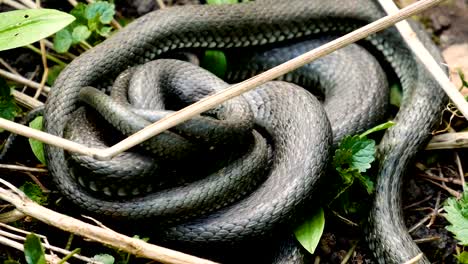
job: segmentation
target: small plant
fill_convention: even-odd
[[[459,199],[455,197],[451,197],[447,199],[443,208],[446,213],[442,215],[447,219],[447,221],[451,224],[445,228],[452,233],[453,233],[459,244],[463,246],[468,246],[468,185],[465,185],[463,193]],[[457,250],[458,254],[454,256],[458,261],[458,263],[464,264],[468,264],[468,252],[466,251],[459,252],[458,247]]]
[[[386,129],[394,125],[394,123],[390,121],[370,129],[359,135],[345,137],[341,142],[333,158],[333,166],[341,177],[340,189],[334,199],[341,198],[341,206],[347,211],[355,211],[353,207],[353,203],[347,192],[352,185],[357,182],[365,189],[368,194],[372,194],[374,190],[374,182],[367,176],[363,174],[371,167],[371,163],[375,160],[376,144],[374,140],[366,138],[369,134]],[[325,220],[324,212],[321,207],[315,214],[297,228],[294,231],[296,238],[305,249],[311,253],[315,251],[324,230]]]
[[[448,198],[444,207],[443,207],[446,212],[443,216],[449,221],[450,225],[446,227],[447,230],[454,234],[456,239],[459,240],[459,244],[464,246],[468,246],[468,186],[465,186],[464,191],[460,199],[454,197]]]
[[[74,22],[61,31],[57,32],[54,38],[54,48],[57,52],[62,53],[66,52],[70,49],[72,45],[79,45],[85,49],[89,49],[94,45],[100,42],[111,34],[112,28],[110,24],[114,17],[115,13],[115,5],[106,1],[97,1],[89,4],[79,3],[71,10],[70,14],[76,18]]]

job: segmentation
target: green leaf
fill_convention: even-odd
[[[364,172],[371,167],[371,163],[375,160],[375,141],[357,136],[349,136],[344,138],[338,148],[335,152],[334,160],[335,168],[341,168],[345,169],[349,168],[358,170],[360,172]]]
[[[44,153],[43,143],[37,140],[29,138],[29,142],[32,150],[37,159],[43,164],[46,165],[46,161]],[[29,124],[30,127],[38,130],[42,130],[43,118],[42,116],[38,116],[32,121]]]
[[[75,44],[84,41],[91,36],[91,32],[86,25],[80,25],[73,28],[72,34],[73,44]]]
[[[86,7],[85,12],[85,16],[88,21],[98,21],[103,24],[110,24],[115,14],[115,5],[107,2],[93,2]]]
[[[239,2],[236,0],[207,0],[206,3],[210,5],[219,4],[235,4]]]
[[[93,257],[93,260],[98,261],[104,264],[114,264],[115,260],[116,259],[112,256],[108,254],[98,254]]]
[[[68,29],[63,29],[56,33],[54,37],[54,49],[59,53],[64,53],[68,51],[72,44],[73,40],[73,39],[72,35]]]
[[[46,264],[45,254],[44,249],[42,245],[38,236],[37,236],[33,233],[26,235],[26,239],[24,243],[24,250],[26,262],[29,264]]]
[[[464,246],[468,245],[468,187],[466,187],[461,199],[458,200],[454,197],[447,199],[444,209],[446,212],[445,217],[451,225],[447,226],[446,229],[454,234],[456,239],[459,240],[459,244],[464,245]]]
[[[386,121],[388,122],[383,123],[372,128],[368,130],[361,134],[360,135],[361,138],[363,138],[372,133],[387,129],[395,125],[395,122],[391,121]]]
[[[112,27],[104,26],[106,27],[103,27],[99,29],[97,29],[97,33],[102,36],[105,37],[106,37],[110,36],[111,30],[112,32]]]
[[[84,41],[90,37],[91,33],[91,31],[89,31],[88,27],[83,25],[81,25],[74,28],[72,34],[72,43],[75,44]]]
[[[6,50],[26,45],[37,41],[49,36],[65,27],[76,19],[71,15],[57,10],[49,9],[28,9],[26,10],[19,10],[0,13],[0,50]]]
[[[47,77],[47,81],[46,81],[49,86],[52,86],[54,83],[56,79],[60,73],[64,68],[66,66],[59,65],[55,65],[49,68],[49,72]]]
[[[217,76],[221,78],[223,78],[226,72],[227,68],[227,60],[225,55],[222,51],[210,50],[206,50],[201,62],[201,66],[211,72]]]
[[[324,212],[321,207],[310,219],[306,221],[297,228],[294,231],[296,238],[305,249],[312,254],[313,254],[319,242],[324,230],[325,222]]]
[[[29,182],[25,182],[19,189],[23,191],[29,198],[37,203],[42,205],[43,204],[47,201],[48,197],[48,195],[42,191],[42,190],[37,184]]]
[[[3,78],[0,78],[0,117],[9,120],[13,120],[21,111],[21,109],[17,106],[13,96],[11,94],[11,89]]]
[[[468,252],[464,251],[462,252],[458,255],[455,256],[460,264],[468,264]]]

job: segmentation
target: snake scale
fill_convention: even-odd
[[[233,104],[225,104],[198,119],[202,124],[207,117],[217,117],[229,114],[233,105],[248,105],[253,113],[244,115],[255,121],[254,130],[249,127],[240,130],[238,139],[250,143],[246,154],[231,157],[234,163],[214,172],[206,179],[191,179],[195,186],[182,181],[182,187],[174,187],[165,192],[172,200],[165,200],[165,195],[153,193],[141,197],[138,190],[133,198],[110,200],[95,194],[93,188],[111,192],[103,186],[83,187],[78,178],[82,170],[69,168],[70,163],[83,161],[94,174],[106,173],[100,161],[68,154],[63,150],[50,146],[46,146],[46,155],[50,172],[59,190],[74,203],[87,210],[116,217],[139,219],[154,218],[160,225],[158,212],[168,211],[173,217],[162,230],[159,237],[186,245],[210,246],[217,243],[232,245],[267,235],[295,218],[305,204],[313,202],[312,192],[321,176],[325,174],[333,139],[330,132],[333,127],[335,141],[342,136],[339,131],[349,123],[359,123],[359,118],[355,120],[340,115],[341,107],[353,107],[352,102],[329,106],[327,112],[337,113],[331,127],[325,113],[317,99],[297,86],[283,82],[271,82],[238,98]],[[150,13],[136,20],[99,45],[78,57],[61,73],[52,89],[44,110],[45,130],[55,135],[80,139],[104,137],[89,126],[87,132],[73,129],[73,123],[84,126],[96,118],[83,111],[81,99],[98,108],[108,102],[107,97],[87,86],[99,86],[103,79],[119,77],[113,84],[138,82],[131,67],[149,62],[149,67],[163,74],[157,82],[173,84],[189,83],[206,96],[215,90],[205,90],[204,83],[216,83],[219,89],[228,85],[187,63],[164,60],[159,67],[151,61],[176,51],[208,48],[225,50],[265,46],[269,48],[289,42],[327,35],[340,35],[382,17],[384,13],[374,1],[364,0],[278,0],[265,0],[234,5],[174,7]],[[405,229],[402,217],[400,192],[402,177],[408,164],[428,138],[446,99],[442,91],[408,49],[394,28],[368,37],[365,43],[382,63],[390,67],[403,89],[403,101],[395,120],[397,124],[385,133],[378,150],[379,164],[375,202],[369,217],[367,236],[370,247],[379,263],[402,263],[418,254],[419,250]],[[148,173],[159,170],[171,174],[164,165],[155,165],[154,160],[165,156],[148,157],[135,152],[128,152],[119,157],[142,161],[129,166],[117,160],[108,181],[118,181],[137,170]],[[145,110],[128,111],[126,103],[108,103],[117,108],[106,119],[124,127],[125,133],[132,133],[149,122],[133,115],[140,111],[143,117]],[[244,176],[236,174],[237,166],[254,171],[259,177],[250,181],[259,186],[254,190],[239,186],[224,178],[220,179],[216,175],[228,175],[246,180]],[[190,151],[191,143],[185,139],[191,135],[183,126],[174,130],[185,134],[179,137],[171,131],[152,141],[181,142],[183,147],[177,153],[185,154]],[[363,73],[364,83],[379,85],[386,82],[379,71]],[[416,27],[418,35],[437,60],[442,61],[438,50],[423,31]],[[185,90],[180,90],[174,100],[200,100]],[[153,147],[149,144],[141,147],[147,152],[164,153],[164,148]],[[329,77],[349,76],[354,79],[358,71],[347,70]],[[267,171],[254,167],[251,163],[272,163]],[[378,108],[370,117],[374,123],[383,116]],[[157,120],[168,112],[146,111]],[[100,140],[87,143],[101,148],[104,144]],[[217,200],[225,197],[219,191],[233,195],[217,204]],[[141,69],[144,82],[153,78]],[[234,80],[253,72],[231,75]],[[199,209],[194,213],[187,213],[186,209],[193,206]],[[122,124],[121,119],[131,119],[132,126]],[[137,96],[145,100],[147,94],[136,91]],[[267,58],[276,56],[273,51],[265,54]],[[163,202],[162,206],[153,204],[154,199]],[[287,257],[287,262],[296,261],[296,257]],[[209,203],[216,205],[213,210],[206,207]],[[333,56],[327,63],[333,66]],[[167,163],[177,162],[168,157]],[[246,194],[245,198],[238,197],[239,193]],[[259,66],[252,66],[256,71],[261,70]],[[168,69],[173,69],[177,74],[171,74]],[[185,77],[190,73],[198,77]],[[273,141],[273,148],[266,146]]]

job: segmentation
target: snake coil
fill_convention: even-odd
[[[172,187],[160,194],[147,189],[148,195],[143,195],[130,184],[128,191],[110,186],[138,170],[152,176],[155,170],[171,175],[172,171],[154,160],[173,154],[164,147],[150,143],[143,146],[144,152],[161,153],[154,158],[135,152],[124,153],[122,159],[114,162],[112,172],[108,173],[108,165],[72,154],[51,146],[45,148],[51,175],[60,191],[73,202],[87,210],[118,217],[162,219],[156,214],[167,210],[172,217],[158,236],[184,244],[211,245],[215,243],[234,244],[264,236],[293,219],[305,204],[311,202],[312,193],[319,178],[324,174],[332,142],[331,129],[335,141],[346,133],[359,131],[381,119],[385,115],[380,108],[356,108],[356,99],[347,103],[329,104],[325,112],[316,98],[297,86],[283,82],[271,82],[237,99],[235,105],[247,105],[252,113],[244,107],[247,118],[236,139],[251,143],[238,155],[230,158],[235,161],[216,171],[224,177],[195,178],[190,180],[195,186],[182,182],[182,187]],[[170,60],[149,62],[175,51],[194,49],[220,49],[228,51],[234,48],[265,47],[269,48],[315,37],[340,35],[377,19],[385,14],[373,0],[301,0],[279,1],[265,0],[234,5],[173,7],[148,14],[136,20],[101,44],[78,57],[61,73],[52,89],[45,108],[45,131],[58,136],[68,136],[78,141],[93,137],[101,140],[86,143],[101,147],[116,139],[107,139],[90,125],[96,118],[81,107],[80,99],[98,108],[105,104],[113,108],[105,120],[123,126],[124,133],[131,133],[148,123],[149,116],[158,119],[167,113],[153,110],[133,108],[123,101],[107,101],[107,97],[88,87],[102,85],[102,80],[120,75],[114,83],[114,88],[124,83],[137,87],[139,82],[181,87],[185,84],[196,87],[197,95],[190,94],[190,90],[171,89],[177,101],[195,101],[217,89],[206,90],[204,84],[210,83],[219,88],[227,87],[222,81],[190,64]],[[406,231],[402,219],[400,195],[402,177],[408,164],[427,139],[433,126],[438,119],[440,109],[446,99],[442,91],[416,59],[393,28],[368,37],[365,44],[398,78],[404,93],[401,108],[395,119],[396,125],[386,132],[379,146],[379,164],[376,197],[369,221],[368,240],[380,263],[401,263],[417,255],[419,250]],[[333,74],[338,55],[326,61],[317,62],[313,68],[326,69],[325,73],[316,73],[309,81],[334,88],[344,81],[332,81],[348,73],[349,81],[363,82],[365,86],[385,86],[386,81],[375,59],[345,57],[343,69],[347,73]],[[183,147],[174,153],[182,155],[191,151],[193,141],[186,142],[189,133],[181,127],[152,141],[180,142]],[[197,117],[200,122],[216,122],[213,118],[238,121],[236,113],[227,105],[204,116]],[[232,183],[231,176],[247,167],[259,177],[252,179],[255,189]],[[416,27],[418,35],[434,56],[441,62],[440,53],[424,32]],[[92,183],[79,176],[85,171],[107,178],[108,186]],[[94,191],[125,196],[130,192],[135,197],[112,199],[95,195]],[[361,64],[352,64],[348,70],[345,66],[362,59],[375,72],[359,71]],[[268,58],[279,56],[275,50],[259,55],[263,65],[268,65]],[[130,101],[138,97],[145,100],[146,94],[128,91],[127,96]],[[223,197],[224,192],[233,194],[212,209],[206,208]],[[230,75],[234,80],[248,74],[237,69]],[[323,92],[327,98],[342,90],[332,88]],[[145,71],[146,66],[163,74],[153,77]],[[364,101],[382,100],[381,91]],[[268,170],[252,167],[254,163],[271,165]],[[255,62],[251,62],[251,73],[263,69]],[[359,110],[370,113],[366,118],[354,113]],[[147,181],[147,175],[134,179],[138,183]],[[350,54],[358,54],[360,48],[353,46]],[[196,213],[187,213],[186,208],[197,207]],[[87,126],[85,130],[74,129],[74,125]],[[88,164],[81,168],[74,168],[75,163]],[[298,44],[291,49],[299,51],[304,48]],[[243,191],[247,196],[242,199],[236,195]],[[331,128],[326,115],[333,116]],[[163,96],[171,97],[161,87]],[[247,178],[236,175],[243,183]],[[181,135],[168,135],[175,131]],[[128,158],[136,162],[125,163]],[[351,117],[341,114],[350,112]],[[219,194],[213,199],[211,193]],[[205,216],[206,211],[215,211]]]

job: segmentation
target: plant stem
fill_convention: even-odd
[[[61,66],[65,66],[68,64],[58,58],[48,53],[47,52],[46,56],[49,60],[56,63]],[[26,47],[36,53],[41,55],[41,53],[40,49],[37,48],[30,44],[25,46]]]

